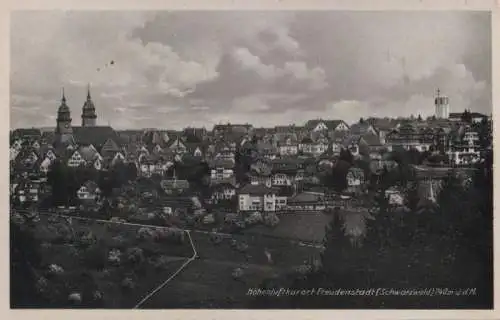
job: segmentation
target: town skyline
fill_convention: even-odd
[[[73,119],[78,119],[90,84],[98,118],[97,125],[110,125],[117,129],[208,127],[222,123],[250,123],[257,127],[272,127],[278,125],[299,124],[311,119],[341,119],[349,123],[368,117],[430,116],[434,114],[434,99],[437,88],[450,98],[450,112],[461,112],[465,109],[490,115],[491,111],[491,35],[489,14],[477,12],[362,12],[337,11],[317,12],[110,12],[20,12],[12,14],[11,43],[11,128],[30,127],[54,127],[63,86]],[[31,81],[36,75],[44,74],[44,81]],[[245,28],[226,28],[238,24]]]
[[[120,128],[114,128],[120,130],[180,130],[192,128],[197,128],[210,129],[218,125],[250,125],[255,128],[265,128],[270,129],[280,127],[300,127],[306,125],[306,122],[317,120],[323,121],[338,120],[344,121],[349,126],[359,122],[363,119],[392,119],[396,120],[401,119],[420,119],[424,121],[430,119],[441,119],[444,117],[435,110],[434,114],[424,116],[419,113],[417,114],[393,116],[371,116],[361,117],[357,119],[352,119],[352,121],[346,121],[343,119],[334,119],[328,116],[324,117],[320,116],[316,118],[297,120],[291,123],[278,123],[274,125],[265,127],[263,126],[259,127],[248,121],[239,123],[227,121],[214,122],[208,125],[196,126],[183,125],[181,122],[175,126],[166,128],[164,127]],[[466,111],[481,116],[491,117],[492,113],[488,114],[483,114],[471,109],[465,109],[459,112],[453,112],[456,110],[451,110],[449,105],[447,103],[448,115],[443,118],[449,119],[449,114],[461,114]],[[105,123],[106,119],[102,120],[96,113],[96,121],[94,126],[112,126],[111,120]],[[79,115],[75,118],[70,106],[70,110],[72,119],[71,125],[74,126],[84,125]],[[87,84],[87,94],[85,100],[84,107],[90,99],[93,105],[93,99],[91,95],[90,84]],[[31,126],[31,128],[35,128],[47,130],[55,130],[57,125],[53,126]],[[63,86],[62,91],[61,104],[64,99],[64,104],[68,103]],[[449,99],[449,97],[442,94],[439,88],[436,91],[436,98],[441,96]],[[11,127],[11,130],[27,128],[30,126],[25,126],[23,127]],[[80,118],[80,123],[78,123],[78,118]]]

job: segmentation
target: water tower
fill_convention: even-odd
[[[435,114],[436,118],[441,119],[448,119],[449,117],[450,110],[449,103],[449,98],[446,96],[441,95],[441,93],[439,89],[437,91],[437,95],[435,99]]]

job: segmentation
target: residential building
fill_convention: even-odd
[[[238,207],[239,211],[258,211],[271,212],[276,211],[276,190],[262,185],[247,184],[238,190]]]
[[[347,176],[347,184],[348,186],[347,191],[351,193],[355,193],[359,191],[361,189],[365,182],[365,178],[364,171],[360,168],[355,167],[351,167],[348,171]]]
[[[77,192],[77,195],[78,199],[83,201],[90,200],[95,201],[100,194],[100,190],[97,185],[94,181],[87,181],[81,186]]]
[[[309,131],[346,131],[350,128],[349,127],[343,120],[325,120],[320,119],[316,120],[309,120],[305,125],[305,129]]]
[[[297,194],[288,199],[287,210],[292,211],[308,211],[315,212],[324,210],[326,208],[325,203],[324,194],[320,193],[312,192],[304,192]]]

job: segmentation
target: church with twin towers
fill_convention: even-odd
[[[58,109],[57,114],[54,144],[58,146],[79,145],[88,145],[90,144],[97,148],[101,146],[111,138],[116,144],[119,140],[115,131],[109,126],[97,126],[97,115],[96,108],[91,96],[90,85],[87,85],[87,96],[85,101],[84,101],[81,113],[81,126],[74,126],[72,123],[71,111],[63,87],[62,94],[61,103]]]

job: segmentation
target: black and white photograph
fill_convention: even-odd
[[[55,10],[16,10],[10,12],[9,181],[10,296],[10,309],[480,309],[493,310],[493,176],[492,11],[454,10]]]

